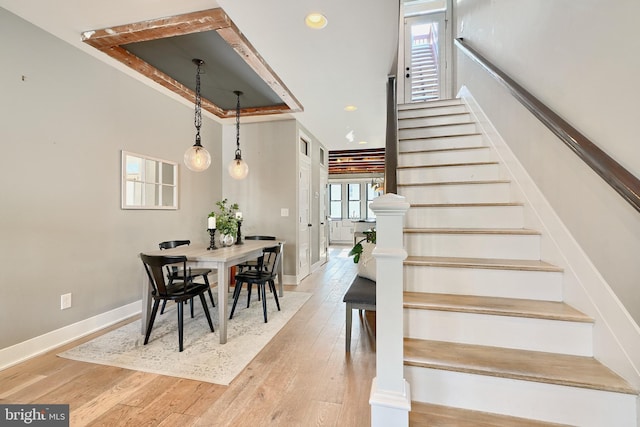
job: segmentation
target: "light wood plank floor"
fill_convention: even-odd
[[[351,355],[345,353],[345,306],[341,299],[357,269],[351,257],[347,257],[348,247],[330,248],[330,261],[309,276],[298,287],[286,287],[285,291],[313,292],[313,296],[280,332],[229,386],[225,386],[57,358],[56,353],[91,339],[126,322],[117,325],[0,372],[0,403],[23,403],[70,404],[72,426],[370,426],[370,407],[368,403],[371,381],[375,374],[375,312],[361,319],[354,310]],[[280,302],[286,305],[286,295]]]

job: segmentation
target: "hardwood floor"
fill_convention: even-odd
[[[126,322],[117,325],[0,372],[0,403],[21,403],[70,404],[72,426],[370,426],[369,393],[372,379],[375,375],[375,313],[369,313],[364,319],[354,314],[351,355],[344,352],[345,329],[345,307],[341,299],[357,269],[348,255],[349,247],[330,248],[330,261],[307,278],[297,287],[286,287],[285,291],[306,291],[314,294],[294,317],[229,386],[225,386],[57,358],[56,353],[91,339]]]

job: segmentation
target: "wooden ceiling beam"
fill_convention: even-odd
[[[181,15],[116,26],[108,28],[83,32],[82,41],[100,50],[104,50],[110,47],[133,43],[166,38],[205,31],[217,30],[231,26],[231,21],[221,8],[207,10]]]

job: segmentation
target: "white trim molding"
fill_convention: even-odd
[[[142,302],[139,300],[137,301],[58,329],[22,342],[6,348],[0,349],[0,370],[2,370],[44,353],[58,347],[107,327],[141,313]]]

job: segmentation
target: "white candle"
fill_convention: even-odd
[[[208,217],[208,229],[216,229],[216,220],[215,216],[210,216],[212,217]]]
[[[237,213],[236,211],[236,219],[241,220],[242,220],[242,212],[238,211]]]

